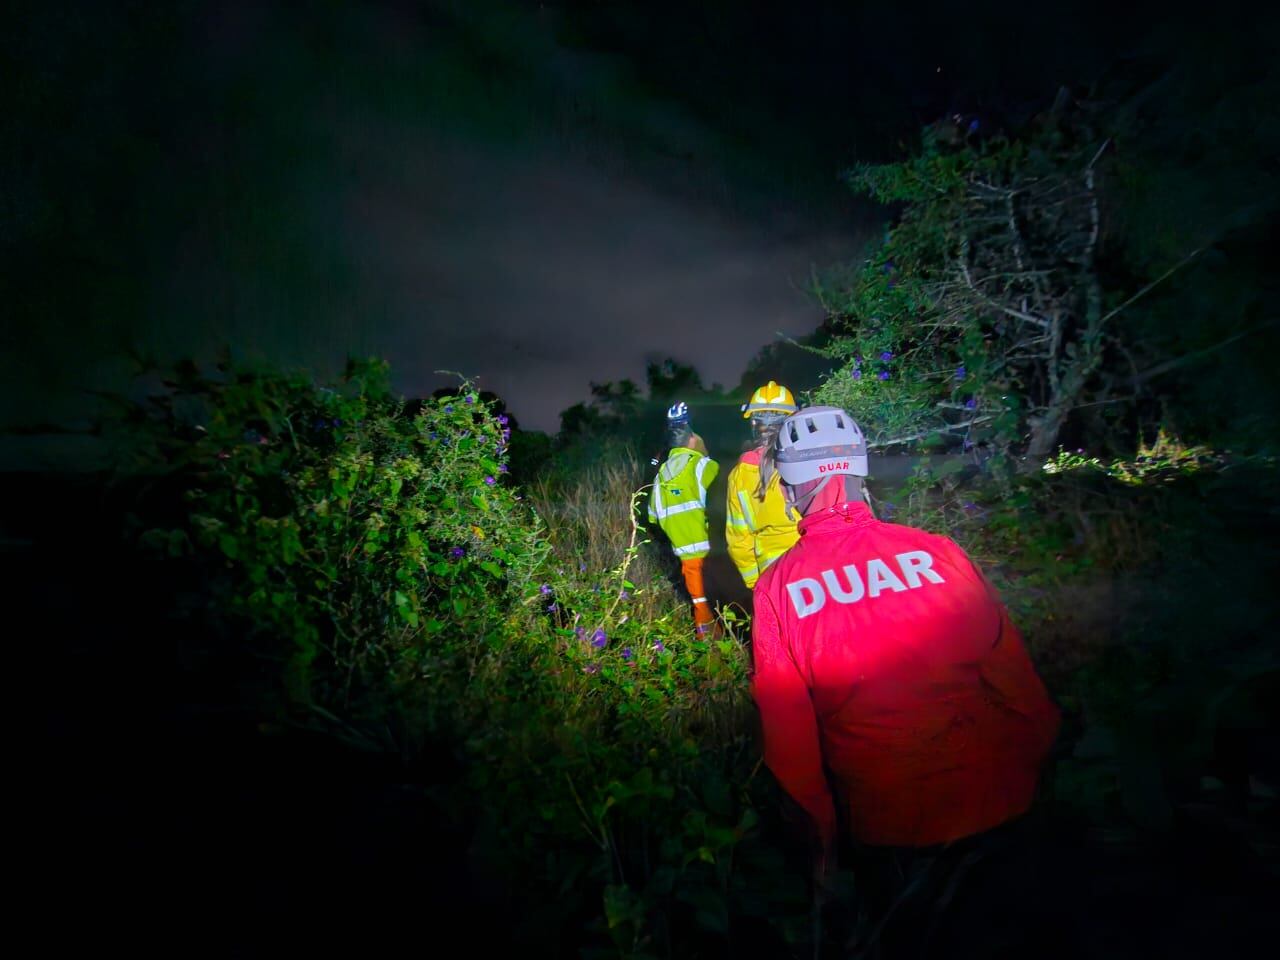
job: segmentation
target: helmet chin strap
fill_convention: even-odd
[[[797,500],[794,498],[792,488],[788,485],[783,484],[784,498],[787,516],[797,521],[804,516],[805,511],[812,502],[831,480],[839,478],[842,483],[844,500],[849,498],[850,480],[857,484],[859,496],[871,507],[871,502],[867,488],[861,477],[855,477],[851,475],[828,475],[820,480],[817,486]]]
[[[820,480],[817,486],[797,500],[788,485],[785,489],[786,511],[789,517],[798,521],[803,516],[805,511],[813,500],[836,475],[828,475]]]

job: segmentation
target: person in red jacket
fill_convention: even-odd
[[[999,596],[962,549],[950,539],[906,526],[877,521],[862,498],[862,478],[868,474],[865,439],[855,421],[839,407],[809,407],[788,418],[779,433],[774,454],[789,508],[801,515],[799,543],[763,573],[754,591],[753,694],[762,721],[765,763],[815,827],[818,877],[833,869],[839,823],[856,844],[914,849],[944,844],[987,831],[1026,812],[1032,801],[1041,765],[1056,736],[1060,719]]]

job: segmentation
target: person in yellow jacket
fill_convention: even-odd
[[[743,407],[743,418],[751,420],[753,447],[741,456],[727,478],[726,531],[727,551],[748,588],[753,588],[761,573],[795,544],[798,539],[797,521],[789,516],[780,486],[780,480],[773,463],[772,450],[781,423],[798,409],[791,390],[772,381],[757,390]]]
[[[703,587],[703,562],[710,550],[708,521],[706,515],[706,495],[719,470],[717,462],[709,457],[703,440],[691,429],[688,406],[680,401],[668,409],[667,420],[672,447],[654,479],[648,505],[648,520],[659,525],[670,541],[675,554],[680,560],[683,577],[692,601],[696,636],[701,637],[708,632],[714,620]]]

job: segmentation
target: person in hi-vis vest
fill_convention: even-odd
[[[704,441],[692,430],[687,404],[679,401],[667,411],[667,422],[671,448],[653,481],[648,507],[648,520],[659,525],[670,541],[674,554],[680,559],[683,577],[692,601],[696,635],[702,637],[707,633],[714,619],[707,600],[703,584],[703,561],[710,549],[706,504],[707,490],[718,474],[718,463],[708,456]]]

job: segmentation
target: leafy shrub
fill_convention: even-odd
[[[188,366],[116,425],[120,476],[148,482],[136,507],[144,541],[175,558],[204,565],[216,615],[279,660],[283,700],[263,710],[402,753],[444,740],[464,762],[464,780],[441,787],[462,828],[473,830],[480,870],[519,890],[529,940],[582,936],[621,955],[641,955],[678,929],[723,938],[732,916],[803,917],[804,893],[780,876],[777,855],[759,840],[760,810],[772,808],[771,784],[758,771],[740,622],[730,619],[722,640],[695,643],[688,604],[679,600],[636,526],[635,462],[602,464],[580,475],[575,485],[540,490],[534,505],[506,481],[507,426],[464,381],[454,395],[423,402],[415,414],[389,393],[384,365],[356,363],[334,387],[319,387],[303,376],[225,368],[207,376]]]

